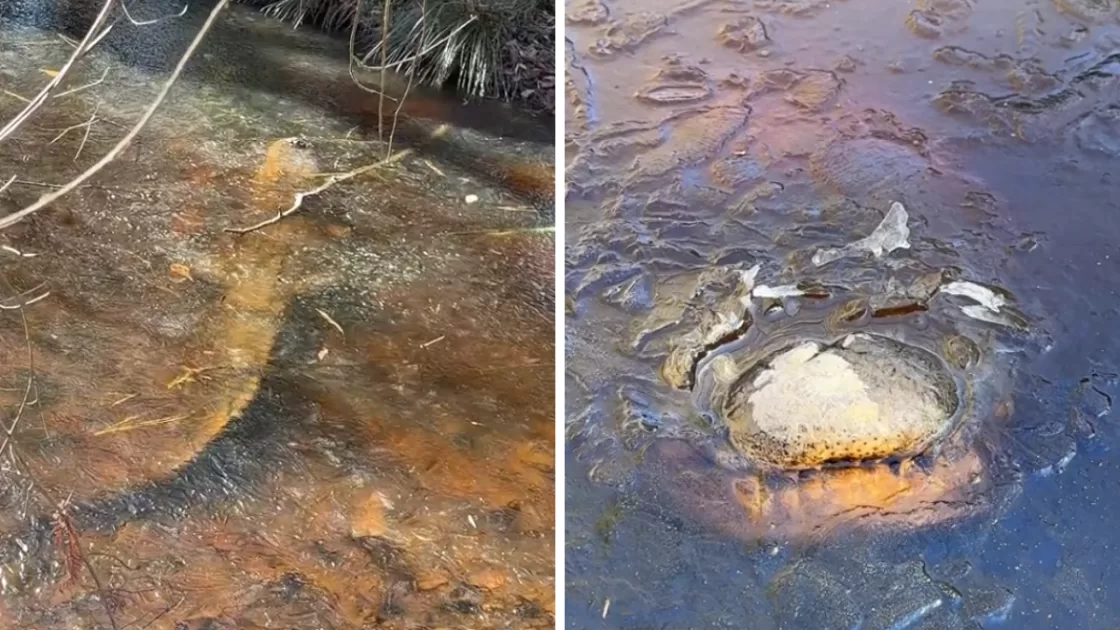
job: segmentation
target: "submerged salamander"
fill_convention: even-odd
[[[285,266],[294,249],[302,242],[307,224],[296,217],[263,230],[235,237],[202,263],[221,290],[221,299],[205,336],[214,340],[208,353],[225,369],[223,387],[204,418],[193,427],[191,441],[200,445],[191,457],[155,479],[116,492],[73,502],[65,510],[76,530],[110,532],[135,519],[179,519],[212,501],[245,493],[284,462],[297,461],[292,446],[297,434],[304,437],[315,434],[314,409],[299,393],[307,380],[298,369],[313,362],[326,337],[325,323],[315,308],[329,308],[337,314],[344,311],[357,292],[327,283],[327,288],[311,289],[285,278]],[[305,188],[318,166],[297,140],[285,139],[273,142],[249,189],[255,203],[272,207],[291,197],[292,191]],[[0,544],[0,565],[19,566],[17,582],[30,585],[51,574],[51,546],[58,515],[43,514],[32,520],[31,527]]]
[[[293,437],[315,433],[315,407],[298,393],[310,383],[293,368],[313,361],[329,328],[315,311],[327,300],[337,306],[344,288],[294,291],[284,283],[283,267],[297,241],[285,232],[293,222],[283,221],[264,232],[239,236],[227,259],[214,262],[225,300],[214,332],[236,380],[201,427],[201,440],[193,456],[154,480],[107,495],[72,503],[66,510],[77,530],[112,531],[136,519],[177,519],[210,502],[247,491],[279,463],[294,460]],[[337,39],[290,36],[291,28],[280,28],[266,35],[290,34],[281,42],[301,50],[276,49],[275,42],[265,42],[253,20],[267,19],[246,9],[230,11],[218,24],[182,79],[231,88],[232,93],[263,93],[311,103],[330,115],[352,123],[368,136],[377,132],[377,99],[353,84],[343,64],[324,63],[321,75],[286,61],[286,52],[320,55]],[[393,147],[410,147],[476,177],[485,186],[507,190],[539,210],[547,222],[552,209],[552,163],[527,161],[501,166],[453,138],[432,138],[432,120],[532,145],[536,149],[551,143],[551,124],[542,134],[540,122],[503,114],[502,106],[452,107],[448,99],[428,98],[418,91],[406,101],[402,119]],[[172,66],[213,3],[209,0],[191,5],[184,17],[138,27],[121,20],[102,43],[125,65],[163,72]],[[53,575],[55,515],[43,512],[25,529],[0,543],[0,566],[20,573],[15,581],[30,587]],[[73,0],[48,11],[39,3],[0,1],[0,22],[16,22],[82,37],[93,15],[84,9],[100,7],[100,1]],[[312,188],[302,184],[288,187],[279,197],[290,200],[292,191]],[[289,149],[278,143],[269,150],[283,153]],[[145,12],[158,13],[159,7],[146,5]],[[269,210],[283,205],[273,198]],[[303,169],[303,176],[319,169]]]

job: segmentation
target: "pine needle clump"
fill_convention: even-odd
[[[268,15],[299,25],[305,23],[330,31],[352,34],[355,54],[365,65],[376,67],[384,65],[419,82],[437,86],[452,86],[468,97],[495,98],[518,103],[533,111],[553,113],[554,108],[554,75],[555,16],[553,2],[545,0],[278,0],[262,8]],[[252,5],[260,1],[244,0]]]

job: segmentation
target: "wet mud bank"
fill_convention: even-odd
[[[567,255],[568,615],[570,628],[737,627],[747,618],[761,628],[1108,628],[1120,615],[1113,603],[1120,579],[1087,541],[1106,532],[1115,488],[1115,345],[1106,332],[1120,300],[1106,278],[1116,270],[1116,198],[1114,129],[1120,8],[1110,4],[929,2],[908,5],[808,2],[709,2],[638,6],[624,1],[568,3]]]
[[[185,78],[137,141],[99,175],[42,212],[3,231],[0,399],[5,427],[0,528],[0,619],[5,627],[295,628],[420,627],[551,627],[553,608],[553,382],[551,149],[544,129],[533,138],[504,135],[436,94],[417,92],[392,148],[377,139],[377,120],[361,122],[330,98],[223,80],[242,71],[217,37],[197,73]],[[0,145],[3,214],[24,207],[95,162],[133,123],[166,76],[107,49],[96,49],[45,107]],[[0,44],[1,118],[9,120],[63,63],[72,48],[52,32],[10,27]],[[305,54],[282,58],[276,72],[294,85],[307,70],[309,87],[339,65],[313,37]],[[242,44],[260,51],[293,44],[248,10],[230,10]],[[268,223],[299,200],[295,212]]]

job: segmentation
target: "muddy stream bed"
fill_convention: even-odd
[[[0,474],[0,626],[7,628],[551,628],[554,608],[552,129],[490,105],[462,106],[456,98],[413,88],[391,148],[377,138],[377,98],[352,85],[343,43],[297,31],[237,6],[229,12],[144,133],[101,174],[42,212],[0,233],[0,390],[6,434]],[[25,206],[95,162],[127,131],[154,95],[186,40],[163,33],[130,52],[121,36],[93,50],[42,109],[0,146],[0,177],[9,184],[0,196],[0,216]],[[9,120],[59,69],[73,48],[56,33],[8,24],[0,32],[0,119]],[[268,220],[312,188],[291,216],[241,235],[227,230]],[[404,83],[389,79],[390,95],[401,96]],[[173,30],[194,34],[189,18]]]
[[[566,460],[567,616],[570,628],[1025,629],[1120,627],[1120,587],[1113,519],[1120,508],[1120,440],[1111,403],[1120,390],[1117,335],[1120,211],[1120,5],[1111,0],[915,1],[701,0],[686,3],[574,0],[567,4]]]

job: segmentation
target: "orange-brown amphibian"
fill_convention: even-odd
[[[854,527],[904,529],[954,522],[983,510],[993,499],[992,469],[980,435],[998,414],[991,403],[1002,379],[995,377],[999,353],[986,353],[967,336],[947,329],[942,344],[928,338],[915,346],[884,334],[855,331],[831,337],[829,326],[819,323],[800,327],[797,334],[752,330],[743,340],[727,343],[700,360],[691,392],[692,401],[721,431],[705,441],[667,440],[655,441],[645,453],[642,473],[650,487],[664,490],[666,499],[699,521],[728,535],[746,539],[803,539]],[[811,321],[832,322],[836,319],[819,314]],[[946,290],[959,292],[961,282],[952,282]],[[821,333],[819,340],[806,336],[810,330]],[[847,309],[845,300],[837,300],[837,310]],[[949,308],[943,301],[933,308]]]

